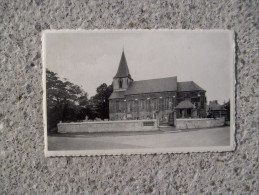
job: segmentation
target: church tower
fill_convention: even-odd
[[[119,65],[117,72],[113,79],[113,90],[116,91],[125,91],[130,85],[133,81],[129,72],[129,71],[125,55],[123,50]]]

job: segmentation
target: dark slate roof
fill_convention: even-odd
[[[206,91],[203,89],[194,82],[192,81],[188,81],[186,82],[178,82],[177,89],[179,91]]]
[[[151,93],[158,92],[173,91],[177,91],[177,78],[176,76],[174,77],[162,78],[158,79],[144,80],[138,81],[134,81],[129,87],[125,93],[125,95],[136,94]]]
[[[174,108],[178,109],[182,109],[195,108],[195,107],[189,100],[186,100],[182,101]]]
[[[110,95],[109,99],[117,99],[124,98],[125,91],[112,91],[114,92]]]
[[[210,103],[209,101],[209,109],[212,110],[226,110],[223,106],[219,104],[215,101],[211,101]]]
[[[126,59],[124,52],[123,50],[122,54],[118,69],[116,75],[115,74],[114,78],[131,77],[129,71]]]

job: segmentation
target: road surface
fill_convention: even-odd
[[[64,134],[54,135],[48,136],[48,146],[49,150],[53,151],[64,150],[79,150],[122,149],[152,148],[190,147],[205,146],[230,146],[230,127],[218,127],[220,128],[200,129],[180,131],[167,131],[169,130],[150,132],[140,132],[108,133],[99,133],[77,134]]]

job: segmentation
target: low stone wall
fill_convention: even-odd
[[[123,121],[105,121],[91,122],[63,123],[59,123],[58,126],[58,132],[61,133],[70,133],[81,132],[79,133],[88,132],[115,132],[136,131],[153,131],[158,130],[157,120],[125,120]]]
[[[179,129],[189,129],[202,128],[219,127],[224,125],[225,119],[223,118],[218,118],[214,119],[208,118],[203,118],[201,119],[176,119],[176,128]]]

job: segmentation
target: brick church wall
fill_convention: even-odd
[[[182,100],[189,99],[193,105],[195,105],[197,109],[197,113],[198,117],[202,117],[202,118],[206,117],[207,113],[206,112],[206,106],[207,102],[205,92],[188,91],[184,92],[177,92],[177,96],[176,100],[178,105]],[[177,118],[179,118],[181,117],[179,113],[177,114]]]
[[[126,118],[131,119],[147,119],[156,118],[158,111],[161,116],[165,116],[168,117],[169,113],[171,113],[176,105],[176,92],[163,92],[161,93],[138,94],[136,95],[126,95],[125,99],[122,99],[110,100],[109,107],[110,105],[110,120],[122,120]],[[121,107],[119,108],[118,104],[121,104]]]

